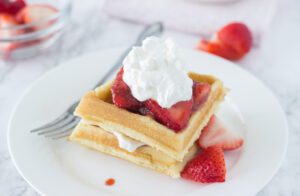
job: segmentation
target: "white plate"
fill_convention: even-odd
[[[237,116],[228,103],[223,104],[219,116],[231,126],[241,132],[244,136],[245,142],[243,148],[234,152],[226,153],[227,171],[227,178],[225,183],[207,184],[203,185],[180,179],[176,180],[150,170],[142,168],[128,162],[93,151],[64,140],[54,141],[29,133],[29,130],[53,119],[63,112],[70,104],[78,99],[98,81],[118,57],[123,50],[119,48],[101,51],[80,57],[62,65],[43,76],[28,89],[17,105],[11,118],[8,135],[9,148],[15,164],[22,176],[39,192],[46,195],[87,195],[91,196],[112,194],[119,195],[246,195],[253,195],[263,188],[270,180],[278,169],[284,157],[286,151],[288,134],[285,116],[278,102],[271,92],[259,81],[254,77],[234,64],[211,55],[193,51],[184,51],[187,69],[196,72],[212,74],[222,79],[227,87],[231,89],[229,95],[231,99],[239,109],[246,123],[242,125],[238,120]],[[104,185],[104,181],[111,177],[116,179],[116,185],[109,187]]]

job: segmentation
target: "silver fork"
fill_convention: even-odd
[[[67,137],[75,126],[79,122],[80,118],[73,115],[74,112],[76,107],[79,103],[79,101],[78,101],[74,103],[73,103],[68,109],[57,118],[54,120],[44,125],[37,128],[31,130],[30,132],[33,133],[37,133],[38,135],[42,135],[48,138],[57,139],[65,137]],[[119,68],[121,67],[123,59],[124,59],[133,46],[136,46],[141,45],[142,42],[146,37],[154,35],[160,35],[163,31],[163,27],[162,23],[158,22],[159,23],[154,23],[147,26],[144,29],[139,35],[137,39],[134,44],[127,49],[119,58],[116,62],[104,76],[96,85],[94,88],[95,88],[103,84],[111,75],[113,73]]]

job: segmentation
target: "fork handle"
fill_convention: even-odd
[[[123,60],[132,48],[134,46],[138,46],[142,44],[142,42],[146,37],[156,35],[160,35],[163,31],[164,30],[163,25],[161,22],[157,22],[146,26],[142,32],[141,32],[136,40],[133,45],[132,45],[123,52],[119,58],[115,63],[109,70],[96,85],[94,88],[94,89],[103,84],[116,70],[122,66],[122,64]]]

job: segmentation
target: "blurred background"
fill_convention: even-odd
[[[288,153],[282,167],[272,180],[258,195],[262,196],[269,195],[300,195],[300,168],[299,170],[300,160],[297,155],[300,151],[300,76],[300,36],[300,1],[296,0],[160,0],[91,0],[87,1],[73,0],[29,0],[25,2],[29,5],[36,3],[49,6],[43,11],[35,10],[22,13],[13,23],[19,23],[19,27],[4,24],[7,19],[3,20],[3,11],[0,0],[0,39],[0,169],[0,195],[21,195],[32,196],[37,194],[20,176],[12,164],[7,148],[6,139],[6,131],[9,117],[16,102],[27,87],[35,80],[48,71],[69,59],[98,50],[129,45],[133,43],[137,36],[146,24],[159,21],[163,22],[166,28],[163,37],[172,37],[181,47],[198,50],[201,39],[210,40],[220,28],[232,22],[243,22],[252,32],[253,42],[250,52],[246,54],[240,59],[235,61],[238,65],[247,70],[265,83],[277,96],[287,116],[290,132]],[[34,21],[35,17],[43,17],[43,21]]]

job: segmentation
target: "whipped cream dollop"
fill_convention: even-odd
[[[163,39],[151,36],[144,40],[141,47],[133,47],[123,61],[124,69],[123,80],[130,88],[133,96],[140,101],[144,101],[148,99],[155,99],[159,105],[164,108],[168,108],[180,101],[190,100],[192,96],[192,89],[193,81],[188,77],[187,73],[182,66],[183,64],[177,47],[171,39]]]
[[[110,132],[117,138],[119,145],[119,147],[126,150],[130,152],[133,152],[138,148],[145,145],[145,143],[134,140],[120,133],[113,131],[115,132]]]

